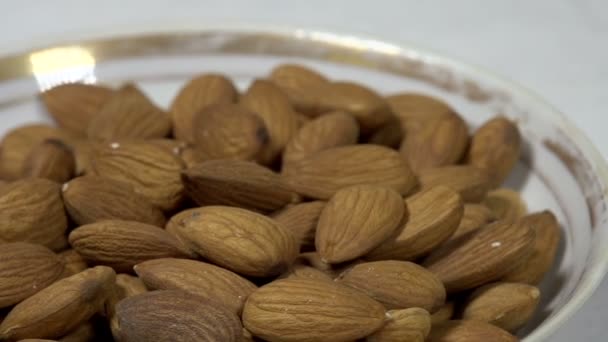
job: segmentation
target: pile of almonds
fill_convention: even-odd
[[[44,92],[40,98],[57,125],[31,124],[12,129],[2,140],[0,150],[0,328],[0,341],[190,341],[327,341],[413,341],[516,341],[515,333],[533,316],[541,295],[537,286],[551,267],[560,238],[559,226],[551,211],[529,213],[518,192],[501,186],[520,157],[521,138],[516,124],[500,116],[490,120],[470,134],[467,124],[448,104],[427,95],[406,93],[385,97],[358,83],[331,80],[301,65],[280,65],[265,79],[256,80],[241,94],[223,75],[207,74],[194,78],[179,91],[168,112],[160,108],[132,83],[115,90],[98,85],[64,84]]]

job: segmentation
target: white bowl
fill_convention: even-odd
[[[49,120],[35,96],[37,92],[61,83],[77,81],[105,83],[115,85],[128,81],[135,81],[160,105],[166,107],[177,90],[186,80],[200,72],[220,72],[232,77],[240,87],[245,87],[253,78],[265,76],[274,65],[288,61],[310,65],[332,78],[359,81],[387,94],[404,91],[424,92],[441,97],[457,109],[473,128],[497,113],[505,115],[517,122],[525,139],[525,147],[522,159],[507,185],[522,191],[531,211],[549,208],[556,214],[562,227],[564,238],[555,268],[542,284],[543,301],[537,315],[521,335],[527,341],[547,340],[551,334],[581,307],[600,283],[608,263],[608,236],[606,187],[608,174],[605,162],[583,134],[555,109],[523,88],[483,70],[415,47],[391,44],[375,40],[302,30],[222,29],[111,38],[66,45],[0,58],[0,135],[16,125],[28,122]]]

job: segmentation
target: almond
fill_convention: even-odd
[[[339,263],[355,259],[369,252],[393,234],[404,216],[405,206],[399,193],[388,188],[365,185],[359,185],[342,189],[336,192],[327,203],[320,216],[316,231],[315,242],[316,249],[324,262]]]
[[[470,166],[459,165],[457,166],[447,166],[423,170],[419,175],[419,180],[423,188],[426,188],[439,185],[444,185],[459,193],[464,202],[479,202],[484,199],[489,188],[488,181],[482,172],[475,168]]]
[[[163,138],[157,139],[148,139],[146,142],[162,148],[166,151],[176,156],[180,156],[183,149],[188,148],[189,144],[183,141],[173,139]]]
[[[272,217],[280,224],[287,229],[291,231],[298,240],[301,247],[314,247],[315,235],[318,221],[322,211],[326,204],[324,201],[314,201],[289,206],[282,210],[272,214]]]
[[[366,258],[375,260],[390,259],[411,260],[428,253],[450,237],[457,228],[463,214],[463,204],[458,194],[444,186],[431,187],[408,198],[405,202],[409,216],[407,222],[399,229],[397,234],[385,240],[380,246],[369,253]]]
[[[521,137],[518,128],[514,123],[503,117],[499,117],[490,120],[477,129],[472,138],[468,157],[470,164],[484,171],[488,177],[491,187],[495,188],[501,185],[505,180],[519,159],[521,146]]]
[[[187,258],[193,256],[191,252],[185,249],[177,239],[161,228],[139,222],[115,220],[106,220],[81,226],[70,233],[69,240],[71,245],[84,259],[93,264],[109,266],[120,272],[131,272],[134,265],[147,260],[166,257],[176,257]]]
[[[455,113],[449,112],[440,117],[425,124],[422,129],[410,132],[403,141],[401,145],[401,151],[406,158],[413,171],[420,172],[425,169],[450,165],[455,164],[461,160],[465,153],[468,145],[468,131],[465,121]]]
[[[400,120],[406,137],[411,134],[414,134],[418,131],[423,130],[425,126],[439,118],[446,116],[451,116],[454,110],[445,102],[437,98],[426,95],[414,93],[401,93],[393,95],[387,97],[386,100],[389,104],[391,109]]]
[[[257,287],[246,279],[226,269],[200,261],[167,258],[147,261],[135,266],[135,270],[139,277],[143,280],[147,287],[153,290],[184,290],[211,301],[216,301],[239,315],[246,299]]]
[[[466,203],[464,206],[464,210],[461,221],[456,230],[448,240],[448,241],[456,239],[482,227],[496,219],[494,213],[484,205],[471,203]]]
[[[17,242],[2,244],[0,251],[0,308],[4,308],[18,303],[22,300],[27,298],[48,286],[58,279],[62,274],[64,267],[59,257],[50,250],[43,246],[33,244]]]
[[[68,225],[63,203],[61,199],[60,185],[54,182],[45,179],[31,178],[10,183],[3,186],[0,190],[0,240],[7,242],[15,242],[20,241],[41,244],[53,250],[61,250],[68,244],[65,235]]]
[[[243,321],[245,328],[254,335],[271,342],[280,341],[352,341],[369,335],[377,330],[383,325],[385,317],[384,307],[379,303],[356,290],[327,281],[306,279],[282,279],[270,283],[262,287],[249,296],[243,311]]]
[[[66,130],[85,137],[89,123],[98,113],[104,104],[112,94],[112,89],[98,85],[78,83],[69,83],[56,86],[42,93],[40,97],[44,104],[47,110],[59,126]]]
[[[305,115],[299,112],[296,112],[296,116],[297,124],[298,129],[302,128],[305,124],[313,120],[312,119],[312,118]]]
[[[277,173],[253,162],[233,160],[214,160],[204,162],[184,171],[182,175],[182,179],[188,196],[200,205],[227,205],[265,212],[273,211],[281,208],[288,204],[297,200],[297,196]]]
[[[75,173],[76,164],[74,156],[71,149],[61,141],[56,139],[48,139],[32,149],[23,164],[23,169],[22,173],[23,177],[33,177],[44,178],[61,183],[67,181],[73,177]]]
[[[333,112],[319,117],[304,125],[294,136],[288,143],[283,154],[283,167],[289,167],[289,165],[315,153],[333,147],[356,144],[359,134],[359,128],[355,119],[351,116],[343,112]]]
[[[84,174],[88,170],[90,166],[90,162],[97,147],[97,143],[87,140],[75,140],[71,145],[73,149],[72,150],[75,161],[75,175],[79,176]]]
[[[240,342],[243,334],[241,324],[237,316],[224,307],[184,291],[153,291],[128,298],[118,303],[116,310],[117,320],[117,328],[114,332],[114,338],[119,341],[127,342],[146,341],[166,342],[183,341]]]
[[[493,283],[481,287],[475,290],[465,304],[462,315],[463,319],[480,321],[489,323],[499,327],[507,331],[513,332],[525,325],[534,313],[539,302],[540,298],[540,291],[534,286],[517,283]]]
[[[87,135],[89,139],[104,141],[129,138],[141,138],[145,139],[154,138],[161,138],[167,136],[171,130],[171,122],[170,117],[147,98],[146,95],[133,84],[127,84],[112,94],[100,109],[98,114],[91,120],[87,129]]]
[[[448,301],[450,302],[447,302],[431,315],[431,320],[432,326],[435,326],[439,324],[452,319],[454,315],[454,308],[455,306],[453,301]]]
[[[504,281],[527,283],[533,285],[539,284],[546,273],[550,270],[553,265],[562,234],[557,219],[549,210],[528,215],[522,218],[520,222],[529,226],[531,230],[535,232],[535,239],[532,253],[527,259],[503,278]]]
[[[85,322],[95,314],[103,309],[104,302],[108,299],[115,279],[115,274],[113,270],[107,267],[100,266],[86,270],[82,272],[54,283],[15,306],[0,326],[0,340],[17,340],[25,338],[56,338],[64,335]]]
[[[116,281],[113,287],[113,291],[105,305],[105,312],[110,324],[110,329],[114,335],[118,332],[118,319],[116,313],[116,305],[121,301],[126,298],[132,297],[141,294],[146,293],[148,290],[142,280],[136,277],[126,274],[116,274]]]
[[[161,211],[135,192],[129,184],[122,182],[96,176],[85,176],[76,178],[63,185],[63,198],[68,214],[77,224],[82,225],[103,220],[115,219],[136,221],[159,226],[164,226],[165,219]]]
[[[502,329],[484,322],[469,320],[449,320],[433,327],[426,341],[429,342],[458,342],[481,341],[504,342],[516,342],[520,340]]]
[[[444,286],[436,276],[422,267],[412,262],[387,260],[358,264],[347,270],[339,276],[339,282],[347,286],[361,291],[381,303],[388,309],[402,309],[414,307],[422,308],[429,312],[433,312],[441,307],[445,302],[446,294]]]
[[[74,330],[60,338],[58,342],[88,342],[94,340],[96,336],[95,326],[91,322],[87,322],[82,324]]]
[[[180,159],[172,153],[157,145],[143,141],[139,142],[126,142],[105,144],[97,149],[92,159],[88,174],[95,175],[129,184],[135,192],[143,197],[151,204],[163,210],[170,210],[176,208],[181,202],[184,196],[184,187],[181,181],[181,172],[184,166]]]
[[[241,274],[252,276],[261,277],[277,275],[286,270],[296,257],[299,249],[295,238],[292,233],[270,218],[244,209],[222,206],[207,206],[198,209],[189,211],[187,215],[179,214],[172,218],[168,226],[168,230],[175,234],[192,249],[205,258],[223,267]]]
[[[431,319],[429,314],[426,310],[419,308],[411,308],[399,310],[391,310],[386,313],[390,320],[378,331],[366,338],[366,342],[393,342],[397,341],[420,342],[424,342],[431,329]]]
[[[403,140],[405,135],[404,131],[401,126],[400,120],[395,115],[386,123],[380,127],[371,134],[367,139],[367,143],[385,146],[393,148],[398,148]]]
[[[294,266],[300,265],[307,266],[311,267],[324,273],[332,279],[338,276],[344,269],[345,265],[332,265],[322,260],[322,259],[317,252],[306,252],[298,255],[294,263]],[[347,263],[346,268],[351,267]],[[356,261],[352,263],[356,263]]]
[[[173,123],[173,136],[182,141],[189,143],[194,142],[192,128],[195,115],[209,105],[221,103],[232,103],[236,101],[238,93],[231,80],[220,74],[204,74],[196,77],[188,82],[178,93],[175,97],[171,105],[170,111]]]
[[[348,186],[369,184],[388,187],[403,195],[409,193],[416,184],[416,179],[406,162],[398,152],[382,146],[364,144],[349,146],[338,147],[321,151],[302,159],[286,169],[284,175],[286,180],[296,192],[308,197],[320,199],[327,199],[340,189]]]
[[[511,189],[501,188],[489,192],[483,202],[483,204],[489,208],[497,219],[514,221],[524,216],[527,211],[526,205],[518,192]]]
[[[313,70],[301,65],[287,64],[283,64],[274,68],[271,73],[269,79],[276,85],[287,95],[291,103],[295,109],[310,116],[316,116],[322,111],[320,104],[323,93],[322,89],[330,83],[325,77]]]
[[[63,277],[67,277],[83,271],[88,268],[86,262],[80,254],[75,250],[70,248],[58,254],[59,257],[64,265]]]
[[[265,163],[271,163],[282,151],[289,141],[295,134],[297,130],[297,119],[296,114],[291,105],[289,99],[282,90],[269,81],[261,80],[255,80],[240,99],[240,103],[248,109],[255,113],[263,120],[269,135],[270,141],[260,160]]]
[[[203,153],[196,148],[192,146],[186,146],[180,150],[179,155],[186,168],[191,168],[198,164],[208,159],[204,156]]]
[[[226,158],[248,160],[263,160],[262,151],[269,146],[270,141],[269,132],[262,119],[253,112],[240,105],[226,103],[207,106],[194,116],[191,129],[196,148],[204,160]]]
[[[499,279],[514,269],[528,257],[532,251],[535,237],[534,231],[524,224],[501,221],[496,221],[476,231],[460,243],[442,251],[431,254],[424,263],[425,267],[438,276],[444,284],[448,292],[456,292],[473,288],[495,280]]]
[[[287,272],[283,274],[280,278],[288,278],[286,279],[297,278],[309,279],[320,280],[333,281],[332,277],[326,273],[313,267],[300,264],[294,264]]]

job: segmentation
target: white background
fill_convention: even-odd
[[[485,67],[518,82],[535,91],[563,112],[590,137],[604,156],[608,157],[608,66],[608,0],[523,0],[501,1],[494,0],[424,1],[330,1],[252,1],[136,0],[73,1],[67,0],[39,1],[29,0],[13,1],[1,0],[3,9],[0,15],[0,53],[4,54],[81,38],[131,31],[158,31],[206,25],[256,24],[317,29],[367,35],[394,42],[410,42]],[[562,328],[551,341],[608,341],[608,281],[603,285],[579,313]]]

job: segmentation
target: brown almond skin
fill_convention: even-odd
[[[319,218],[315,238],[315,244],[317,252],[325,262],[336,264],[355,259],[364,255],[376,247],[395,232],[403,218],[405,211],[405,206],[399,193],[388,188],[366,185],[361,185],[341,189],[332,196],[325,206]]]
[[[406,162],[398,152],[383,146],[362,144],[360,145],[346,146],[333,148],[321,151],[302,159],[285,170],[284,175],[286,181],[295,191],[304,196],[317,199],[328,199],[336,192],[342,188],[355,185],[363,185],[368,184],[388,187],[403,195],[409,193],[417,183],[416,179]]]
[[[135,266],[135,273],[143,280],[147,287],[153,290],[184,290],[211,301],[217,301],[239,316],[245,301],[250,294],[258,288],[246,279],[226,269],[210,264],[198,261],[169,258],[163,258],[144,262]]]
[[[422,264],[441,279],[449,293],[457,292],[473,288],[499,279],[514,269],[532,253],[535,236],[535,232],[526,225],[501,221],[496,221],[474,232],[471,236],[448,249],[443,249],[432,254]]]
[[[434,325],[426,341],[429,342],[457,342],[480,341],[505,342],[519,342],[518,338],[503,330],[488,323],[471,320],[450,320],[437,325]]]
[[[314,268],[324,273],[333,279],[335,278],[344,270],[342,265],[332,265],[328,263],[324,262],[317,252],[305,252],[299,254],[294,263],[294,266],[300,265],[309,266]],[[348,268],[349,265],[345,266]]]
[[[16,304],[43,289],[59,279],[63,272],[64,266],[60,258],[50,250],[44,246],[27,243],[18,242],[2,244],[0,250],[0,308],[4,308]]]
[[[207,206],[174,216],[168,224],[167,229],[198,254],[218,265],[243,275],[262,277],[277,275],[286,270],[296,257],[299,249],[294,235],[271,218],[243,209],[224,206]]]
[[[243,321],[245,328],[254,335],[271,342],[286,341],[310,342],[317,341],[352,341],[369,335],[380,328],[384,324],[385,314],[384,306],[356,290],[331,282],[321,280],[301,279],[282,279],[270,283],[262,287],[249,296],[243,311]]]
[[[517,127],[514,123],[503,117],[498,117],[488,121],[478,128],[472,137],[468,157],[469,163],[474,166],[484,171],[488,177],[491,187],[495,188],[501,185],[505,180],[517,162],[521,152],[521,136]]]
[[[269,164],[275,160],[295,134],[297,130],[297,116],[287,96],[281,89],[271,82],[266,80],[255,80],[247,90],[240,98],[239,103],[259,116],[263,121],[268,132],[269,142],[261,156],[260,162]]]
[[[441,186],[436,186],[420,192],[406,199],[405,203],[409,217],[406,223],[402,225],[397,234],[387,239],[379,246],[368,254],[366,258],[372,260],[394,259],[403,260],[411,260],[428,253],[449,238],[457,228],[463,214],[463,204],[459,195],[447,187]]]
[[[26,178],[31,177],[48,179],[60,183],[66,182],[75,175],[76,167],[76,162],[71,148],[58,139],[48,139],[34,147],[24,162],[22,175]]]
[[[400,150],[407,159],[410,166],[415,172],[421,172],[425,169],[450,165],[455,164],[460,161],[465,154],[469,139],[467,126],[463,119],[459,117],[456,113],[450,113],[431,121],[420,130],[410,133],[402,142]]]
[[[49,113],[60,127],[81,136],[86,136],[87,129],[91,120],[96,116],[104,104],[112,94],[112,89],[102,86],[89,84],[75,83],[69,83],[56,86],[39,95]]]
[[[455,306],[453,301],[448,301],[450,302],[447,302],[441,307],[431,315],[431,320],[432,326],[435,326],[439,324],[452,319],[454,315],[454,312]]]
[[[359,127],[357,121],[350,115],[344,112],[336,112],[325,114],[311,121],[300,128],[291,140],[287,144],[283,156],[283,167],[289,167],[290,164],[319,151],[334,147],[356,144],[359,136]]]
[[[193,253],[187,250],[173,235],[158,227],[134,221],[107,220],[81,226],[70,233],[69,240],[72,247],[88,262],[92,264],[110,266],[118,272],[132,272],[133,266],[144,261],[160,258],[169,257],[187,258],[194,257]]]
[[[63,249],[68,243],[65,234],[68,224],[63,203],[61,197],[60,185],[49,180],[36,178],[30,178],[9,183],[3,186],[0,192],[0,241],[9,242],[16,242],[20,241],[41,244],[55,251]]]
[[[429,314],[426,310],[419,308],[408,308],[410,309],[391,310],[386,313],[390,320],[379,330],[366,338],[365,342],[393,342],[397,341],[420,342],[424,342],[431,329],[431,319]]]
[[[146,286],[140,278],[127,274],[117,274],[115,284],[114,284],[112,293],[107,301],[105,305],[105,314],[109,321],[111,331],[115,335],[118,331],[118,318],[116,314],[116,305],[121,301],[127,298],[148,292],[148,290]]]
[[[493,212],[484,205],[471,203],[466,203],[464,206],[464,210],[462,218],[456,230],[448,240],[449,241],[454,240],[462,236],[480,228],[488,223],[489,223],[497,219]]]
[[[419,265],[405,261],[386,260],[357,264],[340,275],[338,279],[340,283],[361,291],[384,305],[387,310],[417,307],[422,308],[429,312],[433,312],[438,309],[445,303],[446,291],[439,278]]]
[[[526,283],[532,285],[536,285],[540,283],[545,275],[550,270],[553,265],[562,234],[556,218],[550,211],[547,210],[542,212],[531,214],[523,217],[520,222],[527,225],[534,231],[536,236],[532,253],[524,262],[506,275],[503,279],[504,281]]]
[[[114,92],[101,108],[96,116],[91,120],[87,129],[87,138],[99,141],[111,141],[119,139],[126,139],[130,138],[135,139],[140,138],[145,139],[166,137],[171,131],[171,121],[169,115],[156,106],[146,95],[133,84],[127,84]]]
[[[323,95],[322,89],[330,83],[324,76],[313,70],[302,65],[288,64],[283,64],[274,68],[268,78],[285,93],[296,110],[307,115],[312,116],[318,115],[323,111],[320,107],[320,99]]]
[[[271,217],[284,227],[292,232],[298,240],[301,247],[314,247],[315,235],[318,221],[322,211],[326,204],[324,201],[313,201],[292,205],[272,214]]]
[[[63,185],[62,195],[68,214],[77,224],[82,225],[99,221],[116,219],[142,222],[162,227],[166,221],[160,209],[156,208],[143,197],[134,192],[132,188],[127,183],[96,176],[85,176],[76,178]]]
[[[88,320],[96,313],[101,311],[105,302],[109,297],[115,278],[115,273],[111,268],[99,266],[58,281],[18,304],[12,310],[6,318],[0,325],[0,340],[14,341],[25,338],[56,338],[64,335]]]
[[[489,189],[489,183],[483,173],[474,167],[463,165],[449,166],[427,169],[418,174],[419,180],[422,188],[428,188],[433,186],[444,185],[459,193],[463,201],[477,203],[484,199]]]
[[[187,195],[200,205],[228,205],[263,212],[270,212],[281,208],[288,204],[296,201],[298,197],[294,191],[284,182],[280,175],[265,167],[253,162],[223,159],[207,161],[196,165],[182,172],[182,179]]]
[[[201,341],[218,342],[240,342],[242,337],[242,326],[237,316],[224,307],[184,291],[172,290],[174,291],[155,291],[142,294],[125,299],[118,304],[116,309],[117,321],[117,329],[114,333],[114,337],[117,341],[126,342],[152,341],[161,342]]]
[[[300,264],[294,264],[289,270],[278,278],[288,278],[286,279],[297,278],[311,279],[318,280],[333,281],[332,277],[326,273],[313,267]]]
[[[405,135],[404,131],[401,126],[399,118],[394,115],[389,121],[382,126],[375,130],[367,139],[367,143],[385,146],[392,148],[398,148],[401,144],[404,139]]]
[[[483,286],[475,290],[464,305],[462,316],[463,319],[480,321],[492,324],[510,332],[514,332],[525,325],[535,312],[540,299],[540,293],[539,289],[531,285],[516,283],[508,283],[500,282]]]
[[[491,210],[496,218],[502,220],[515,221],[526,215],[527,211],[526,205],[519,192],[506,188],[500,188],[489,192],[483,202],[483,204]]]
[[[58,342],[89,342],[94,340],[96,333],[94,325],[90,321],[82,324],[77,328],[61,338],[60,338]]]
[[[151,204],[163,210],[170,210],[176,208],[184,198],[184,187],[181,181],[181,172],[185,167],[179,158],[171,152],[160,146],[142,141],[107,143],[97,149],[91,162],[88,174],[119,181],[129,184],[135,192],[145,198]]]
[[[386,99],[391,109],[400,120],[406,137],[409,135],[421,130],[428,124],[439,118],[453,114],[453,109],[446,103],[440,99],[426,95],[414,93],[399,93],[387,97]]]
[[[193,143],[194,141],[192,128],[195,115],[209,105],[221,103],[234,103],[237,99],[238,93],[232,81],[223,75],[217,74],[204,74],[195,77],[183,86],[174,99],[170,108],[171,117],[173,122],[173,135],[175,138],[188,143]]]
[[[64,266],[63,277],[68,277],[83,271],[88,268],[87,264],[83,257],[74,249],[71,248],[66,250],[59,253],[58,255]]]
[[[180,158],[186,167],[187,168],[192,168],[197,164],[206,161],[207,157],[202,154],[196,147],[192,146],[186,146],[180,150],[179,155]]]

